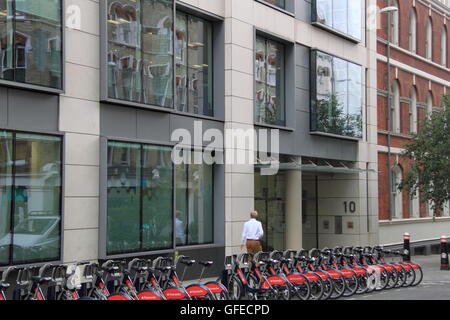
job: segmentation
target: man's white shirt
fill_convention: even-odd
[[[241,244],[245,244],[246,239],[247,240],[258,240],[262,238],[264,234],[261,222],[260,222],[255,219],[251,219],[245,223],[244,226],[242,234],[242,240]]]

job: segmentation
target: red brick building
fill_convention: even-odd
[[[378,0],[379,9],[395,5],[399,11],[381,14],[377,33],[378,103],[378,150],[380,239],[385,243],[391,243],[390,235],[395,233],[396,238],[400,232],[410,232],[417,239],[438,239],[445,230],[450,230],[450,220],[448,207],[442,212],[434,214],[427,204],[422,203],[419,199],[420,195],[412,198],[407,192],[400,192],[394,187],[409,169],[409,161],[400,156],[405,144],[410,140],[411,133],[420,132],[420,121],[433,111],[440,107],[443,94],[450,92],[450,56],[449,52],[450,10],[447,0]],[[388,25],[390,29],[390,65],[391,107],[389,111],[388,102],[389,88],[387,79]],[[391,183],[389,181],[388,153],[390,153]],[[389,210],[389,192],[391,196],[391,210]],[[388,18],[390,14],[390,25]]]

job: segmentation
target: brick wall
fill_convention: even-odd
[[[400,69],[392,65],[390,81],[398,81],[400,92],[400,134],[391,134],[391,147],[402,149],[408,142],[411,131],[410,124],[410,99],[411,89],[415,86],[417,101],[417,119],[419,124],[426,116],[427,95],[431,92],[433,99],[433,106],[440,106],[443,93],[450,92],[443,83],[450,81],[450,74],[449,69],[441,66],[441,35],[443,25],[450,23],[448,18],[449,14],[447,10],[447,19],[441,9],[430,10],[426,0],[399,0],[399,48],[394,45],[391,49],[391,58],[410,67]],[[378,90],[377,113],[378,119],[378,145],[387,147],[387,139],[386,130],[388,130],[387,115],[388,109],[387,90],[387,64],[379,59],[377,66],[378,78],[377,82]],[[378,157],[379,179],[379,220],[389,219],[389,200],[390,184],[388,180],[387,153],[379,150]],[[403,50],[409,51],[409,21],[410,11],[413,6],[415,2],[417,22],[417,32],[416,55]],[[380,17],[380,25],[377,33],[378,39],[377,50],[380,55],[386,56],[387,22],[387,14]],[[423,60],[426,56],[426,25],[431,16],[433,31],[432,62]],[[391,164],[400,166],[404,175],[409,171],[410,161],[395,153],[391,155]],[[407,192],[403,192],[403,217],[407,219],[410,215],[410,201]],[[442,79],[443,82],[434,81],[416,74],[414,70],[424,72],[432,78],[436,77]],[[381,8],[394,4],[394,0],[378,0],[377,4]],[[450,66],[450,62],[448,53],[450,45],[449,36],[449,31],[447,27],[447,66]],[[420,217],[426,217],[426,204],[420,203]],[[418,128],[420,134],[420,124]]]

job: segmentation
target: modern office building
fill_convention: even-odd
[[[2,63],[0,89],[0,266],[50,261],[71,262],[181,253],[221,262],[226,254],[239,252],[242,228],[251,210],[258,210],[265,230],[264,247],[268,249],[294,249],[343,245],[362,245],[378,243],[377,86],[377,35],[373,20],[366,12],[375,12],[375,0],[356,1],[308,0],[265,1],[261,0],[100,0],[35,0],[0,2],[0,23]],[[216,160],[224,156],[225,162],[192,161],[178,164],[172,161],[173,154],[196,161],[214,140],[218,144],[211,156]],[[231,161],[242,151],[249,151],[255,161]],[[275,175],[267,175],[267,161],[275,161],[279,169]],[[247,137],[247,143],[239,144],[233,141]],[[269,151],[262,143],[270,140]]]
[[[381,26],[378,30],[377,39],[378,95],[378,149],[380,238],[385,245],[399,243],[398,234],[411,233],[414,245],[436,244],[442,235],[447,235],[450,227],[450,216],[448,204],[441,212],[433,212],[428,204],[423,203],[420,194],[412,195],[398,190],[397,185],[409,170],[410,162],[401,155],[412,134],[420,132],[420,122],[441,106],[442,96],[449,92],[450,84],[449,38],[448,31],[450,10],[448,1],[420,0],[416,1],[410,0],[398,1],[378,0],[378,7],[395,6],[399,10],[381,16]],[[391,97],[390,104],[388,100],[390,91]]]

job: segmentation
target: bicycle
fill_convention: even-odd
[[[163,261],[166,263],[166,266],[159,270],[162,272],[162,276],[160,280],[160,284],[163,289],[170,287],[184,288],[191,300],[215,300],[215,297],[209,288],[204,285],[200,284],[195,284],[189,285],[185,287],[182,284],[188,266],[192,266],[196,261],[186,256],[181,255],[173,262],[173,258],[164,258],[160,257],[155,260],[155,266],[158,266],[159,263]],[[178,276],[177,271],[177,265],[180,263],[186,265],[181,280]]]
[[[291,300],[291,289],[288,282],[279,275],[273,275],[267,270],[279,262],[270,258],[270,254],[265,252],[259,252],[254,255],[253,260],[251,264],[250,271],[247,278],[248,286],[256,291],[250,293],[251,297],[256,300],[260,298],[265,299],[276,299]]]
[[[307,278],[301,274],[297,272],[291,272],[293,261],[292,255],[296,252],[293,250],[288,250],[284,252],[278,251],[273,251],[269,257],[280,262],[275,270],[274,266],[269,266],[269,270],[272,275],[279,275],[283,277],[289,284],[291,289],[291,295],[295,295],[301,300],[309,300],[311,293],[311,287],[309,282]]]

